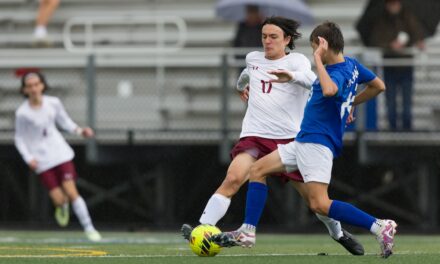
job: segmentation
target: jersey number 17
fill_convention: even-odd
[[[272,88],[272,83],[270,82],[265,81],[261,80],[262,88],[262,92],[265,93],[270,93]],[[266,87],[267,85],[267,89]]]

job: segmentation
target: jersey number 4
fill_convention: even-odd
[[[272,83],[270,82],[265,81],[261,80],[262,88],[262,92],[265,93],[270,93],[272,89]],[[266,88],[267,85],[267,90]]]

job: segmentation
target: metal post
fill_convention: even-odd
[[[433,229],[437,229],[439,225],[438,218],[439,205],[438,200],[438,177],[437,179],[438,171],[438,167],[431,164],[430,166],[429,177],[429,190],[430,216],[430,225]]]
[[[35,218],[39,216],[38,209],[38,183],[37,176],[30,170],[29,169],[28,185],[29,201],[28,222],[32,224],[33,223],[35,222]]]
[[[367,143],[365,142],[364,135],[366,128],[367,112],[367,108],[366,103],[364,103],[356,106],[356,133],[358,149],[358,159],[361,164],[365,164],[369,162]],[[378,55],[376,50],[365,50],[361,55],[361,60],[363,64],[370,65],[377,65],[381,54]],[[358,93],[360,88],[358,87]]]
[[[423,223],[421,223],[422,227],[426,230],[431,230],[437,227],[437,210],[438,205],[437,198],[437,177],[433,170],[428,162],[423,162],[418,165],[417,176],[419,188],[419,203],[418,205],[422,214]]]
[[[369,161],[368,155],[367,144],[364,138],[365,128],[365,115],[366,113],[365,108],[366,110],[365,104],[362,104],[357,106],[357,112],[356,116],[358,120],[356,122],[356,136],[358,148],[358,158],[360,163],[363,164],[367,164]]]
[[[419,189],[418,206],[420,209],[422,216],[423,222],[418,224],[424,228],[428,228],[429,218],[428,214],[430,214],[429,209],[429,179],[428,181],[429,173],[426,164],[423,163],[418,165],[417,172],[418,185]]]
[[[222,73],[221,78],[222,78],[221,83],[222,83],[221,90],[221,132],[220,145],[219,147],[220,153],[219,157],[222,164],[227,164],[230,160],[229,154],[230,148],[229,140],[228,136],[229,128],[229,110],[228,97],[229,93],[228,80],[228,66],[227,55],[226,53],[222,55],[221,72]]]
[[[95,58],[95,54],[89,54],[87,62],[86,74],[87,84],[87,121],[88,125],[94,130],[96,129],[96,75]],[[92,163],[97,162],[98,157],[97,152],[97,144],[95,138],[87,139],[86,148],[86,157],[87,161]]]

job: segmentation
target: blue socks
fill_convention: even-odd
[[[329,210],[328,217],[332,218],[339,221],[352,225],[364,228],[370,230],[371,226],[375,221],[377,219],[359,209],[352,205],[351,204],[335,200],[333,200]]]
[[[329,210],[328,217],[352,225],[364,228],[369,231],[371,227],[376,220],[377,219],[352,205],[341,201],[333,200]],[[256,227],[260,219],[266,202],[268,190],[267,185],[257,182],[249,182],[248,187],[244,223],[251,225]]]
[[[257,182],[250,182],[248,185],[247,197],[246,201],[245,218],[244,223],[249,224],[256,227],[261,217],[265,204],[267,196],[268,190],[267,185]]]

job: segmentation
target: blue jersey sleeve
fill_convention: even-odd
[[[376,76],[373,72],[357,61],[356,62],[359,74],[359,76],[358,83],[360,84],[364,83],[369,82],[376,78]]]
[[[346,80],[342,74],[340,72],[336,71],[332,71],[329,75],[333,82],[337,85],[338,89],[337,95],[339,96],[343,90],[343,86],[346,81]]]

